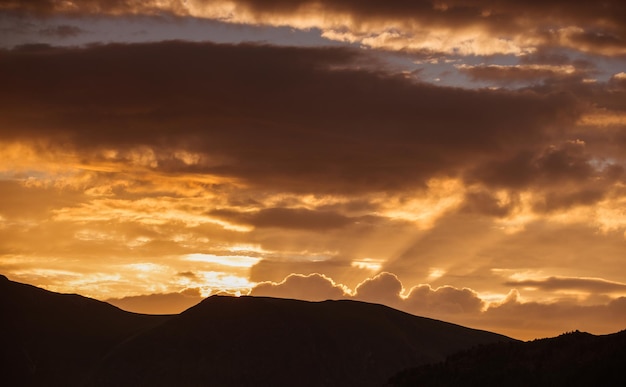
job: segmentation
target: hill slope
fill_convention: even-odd
[[[170,316],[154,316],[140,315],[123,311],[109,304],[77,295],[62,294],[51,292],[32,286],[14,282],[0,275],[0,385],[15,386],[37,385],[56,386],[69,386],[81,384],[95,364],[117,344],[139,332],[164,322]]]
[[[480,346],[452,355],[444,362],[434,365],[429,365],[403,371],[390,380],[389,386],[484,386],[488,385],[529,386],[626,386],[626,330],[610,335],[595,336],[588,333],[573,332],[553,338],[524,342],[511,342]]]
[[[285,386],[382,386],[391,375],[408,366],[440,361],[448,354],[479,344],[512,340],[503,336],[430,319],[413,316],[384,306],[348,300],[315,302],[257,297],[234,297],[212,296],[169,321],[126,342],[114,351],[95,374],[91,384],[98,386],[148,385]]]
[[[212,296],[177,316],[152,316],[125,312],[109,304],[77,295],[60,294],[12,281],[0,275],[0,385],[21,386],[122,386],[148,385],[291,386],[382,385],[393,374],[408,367],[442,360],[450,353],[476,345],[513,340],[504,336],[410,315],[384,306],[354,301],[310,302],[272,298]]]

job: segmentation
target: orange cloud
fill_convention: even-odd
[[[21,47],[0,52],[0,239],[0,271],[17,280],[103,298],[153,294],[176,294],[187,288],[198,288],[203,296],[221,291],[311,298],[355,297],[473,326],[490,327],[505,332],[507,320],[518,338],[561,333],[565,316],[597,310],[602,318],[621,313],[618,291],[601,292],[601,285],[620,283],[623,274],[625,186],[624,131],[619,116],[626,107],[619,73],[608,82],[587,83],[553,74],[572,66],[585,72],[585,65],[537,55],[532,61],[544,66],[518,65],[523,72],[538,70],[546,82],[512,90],[466,89],[425,84],[380,66],[369,51],[343,47],[305,48],[245,44],[164,42],[148,44],[115,44],[84,47]],[[578,321],[603,333],[617,323],[581,317]],[[554,314],[547,321],[523,325],[523,312],[540,317],[542,309]],[[431,11],[448,15],[463,11],[452,5]],[[511,273],[541,273],[532,278],[511,278]],[[505,297],[517,285],[524,298]],[[402,18],[393,6],[385,12]],[[571,281],[591,277],[597,281]]]
[[[295,274],[287,276],[282,282],[277,283],[269,282],[265,282],[258,284],[251,290],[250,295],[255,296],[290,298],[313,301],[321,301],[331,299],[339,299],[345,297],[346,288],[344,286],[337,284],[331,279],[321,274],[315,273],[314,274],[306,275]]]
[[[550,277],[541,279],[528,279],[516,281],[509,281],[505,283],[508,286],[538,288],[548,290],[574,290],[583,292],[600,293],[626,293],[626,284],[618,282],[610,281],[598,278],[580,278],[558,277]]]
[[[384,4],[372,1],[300,1],[296,2],[255,0],[183,1],[112,2],[97,0],[75,2],[47,1],[23,2],[3,0],[0,9],[41,14],[98,15],[151,15],[163,13],[212,19],[233,23],[276,26],[289,26],[300,29],[319,28],[327,39],[358,43],[368,47],[392,50],[410,50],[471,55],[513,54],[521,55],[533,52],[539,47],[555,46],[612,56],[625,54],[624,29],[620,18],[623,14],[623,4],[616,0],[602,3],[583,3],[564,7],[557,1],[534,3],[529,1],[496,3],[478,0],[468,2],[448,1],[444,3],[410,2]]]
[[[389,305],[397,308],[402,301],[403,286],[397,276],[391,273],[385,272],[378,274],[372,278],[368,278],[357,286],[354,291],[354,296],[356,299]]]
[[[389,273],[382,273],[359,284],[353,294],[346,287],[336,283],[330,278],[317,274],[306,276],[292,274],[279,283],[263,283],[252,289],[251,295],[317,300],[345,298],[352,298],[368,302],[382,303],[414,314],[467,325],[475,328],[491,330],[517,338],[526,340],[557,335],[566,331],[580,329],[599,334],[614,332],[622,329],[620,316],[626,316],[626,298],[621,297],[610,300],[606,303],[587,306],[578,305],[569,301],[547,303],[520,301],[519,293],[514,289],[508,295],[497,301],[486,301],[476,292],[471,289],[446,286],[435,288],[425,284],[412,287],[406,294],[403,285],[396,275]],[[586,284],[608,283],[600,279],[593,281],[582,281]]]

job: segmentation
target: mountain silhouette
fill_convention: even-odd
[[[1,347],[0,384],[10,386],[355,386],[380,386],[402,369],[443,360],[449,354],[481,344],[515,341],[505,336],[411,315],[385,306],[349,300],[313,302],[274,298],[213,296],[178,315],[155,316],[130,313],[103,302],[76,295],[61,294],[14,282],[0,275],[0,340]]]
[[[503,336],[426,318],[418,317],[380,305],[348,300],[315,302],[259,297],[242,297],[212,296],[173,319],[130,340],[118,347],[106,360],[93,379],[93,386],[146,385],[285,386],[381,386],[394,373],[410,365],[424,364],[441,360],[448,354],[477,344],[513,340]]]
[[[166,321],[170,316],[157,316],[141,315],[124,311],[107,303],[76,295],[54,293],[33,286],[10,281],[4,276],[0,275],[0,385],[11,386],[70,386],[81,385],[100,359],[116,345],[137,333]]]
[[[397,387],[406,386],[442,387],[449,386],[558,386],[626,386],[626,330],[614,334],[597,336],[587,333],[575,331],[555,337],[527,342],[513,342],[482,345],[451,355],[443,362],[405,370],[392,378],[388,385]]]

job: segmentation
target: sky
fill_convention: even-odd
[[[626,81],[626,4],[621,0],[596,1],[464,0],[441,1],[305,0],[135,0],[33,1],[0,0],[0,272],[11,280],[108,301],[127,310],[149,313],[177,313],[210,295],[223,293],[319,300],[344,298],[381,303],[411,313],[530,340],[579,329],[600,335],[626,329]]]

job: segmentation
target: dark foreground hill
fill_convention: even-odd
[[[13,282],[0,275],[0,385],[9,386],[65,386],[80,385],[90,373],[99,360],[116,345],[140,331],[153,327],[167,320],[170,316],[152,316],[135,314],[123,311],[109,304],[77,295],[53,293],[30,285]]]
[[[111,353],[92,380],[95,386],[126,385],[166,386],[173,385],[255,386],[379,386],[384,384],[391,375],[410,365],[423,364],[441,360],[448,354],[477,344],[512,340],[503,336],[434,320],[414,316],[380,305],[345,300],[314,302],[258,297],[234,297],[212,296],[173,319],[128,341]]]
[[[389,386],[439,386],[552,386],[626,386],[626,330],[614,334],[598,336],[576,331],[553,338],[537,340],[530,342],[512,342],[478,346],[451,356],[443,363],[427,365],[403,371],[390,380]]]
[[[353,301],[310,302],[270,298],[213,296],[177,316],[152,316],[129,313],[105,303],[76,295],[59,294],[11,281],[0,275],[0,385],[15,386],[141,386],[370,386],[382,385],[394,374],[405,368],[443,360],[446,355],[476,345],[512,340],[504,336],[410,315],[384,306]]]

